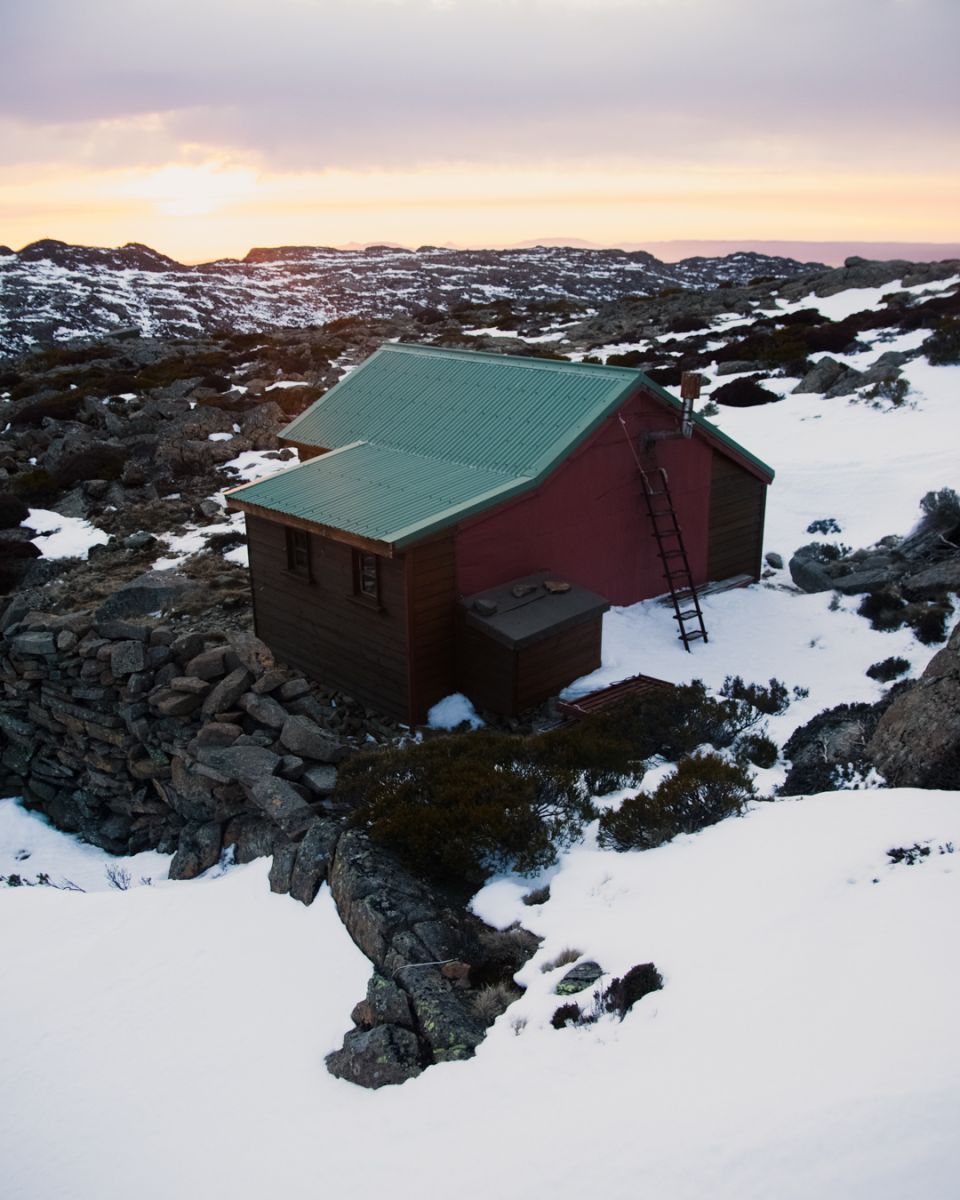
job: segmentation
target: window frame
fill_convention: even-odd
[[[352,596],[357,602],[380,609],[381,604],[380,555],[354,547],[352,551]],[[370,587],[372,567],[372,587]]]
[[[313,582],[312,555],[312,540],[309,532],[292,526],[285,526],[286,556],[287,572],[292,575],[307,582]]]

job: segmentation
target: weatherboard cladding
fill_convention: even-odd
[[[232,502],[398,548],[536,485],[638,387],[645,386],[677,409],[678,402],[636,370],[407,345],[388,345],[381,348],[284,429],[284,439],[330,450],[286,472],[232,490]],[[709,432],[772,477],[772,472],[703,421]]]

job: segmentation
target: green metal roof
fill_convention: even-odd
[[[392,343],[381,348],[296,419],[282,432],[285,439],[330,450],[290,470],[232,490],[230,501],[398,548],[536,485],[641,385],[679,410],[679,402],[637,370]],[[696,419],[707,433],[772,477],[772,471],[707,422]]]

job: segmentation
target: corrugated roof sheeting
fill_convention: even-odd
[[[589,368],[556,361],[392,345],[382,348],[283,431],[287,439],[328,447],[340,446],[358,439],[507,474],[536,476],[641,382],[637,372],[618,368]]]
[[[528,479],[415,455],[361,442],[313,459],[297,467],[234,490],[230,498],[316,524],[345,530],[359,537],[402,546],[423,530],[462,516],[490,498],[504,496],[527,485]]]
[[[331,451],[280,475],[234,490],[235,501],[398,547],[537,484],[603,420],[640,387],[645,387],[679,410],[679,402],[637,370],[392,343],[379,349],[287,427],[283,436],[293,442],[327,448]],[[772,477],[772,471],[699,417],[696,422]]]

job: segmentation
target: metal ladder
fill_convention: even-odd
[[[646,471],[638,467],[642,481],[653,534],[657,542],[659,556],[662,561],[679,631],[678,637],[690,653],[690,641],[701,639],[706,643],[708,638],[682,535],[669,488],[667,472],[661,467],[655,469],[652,480]]]

